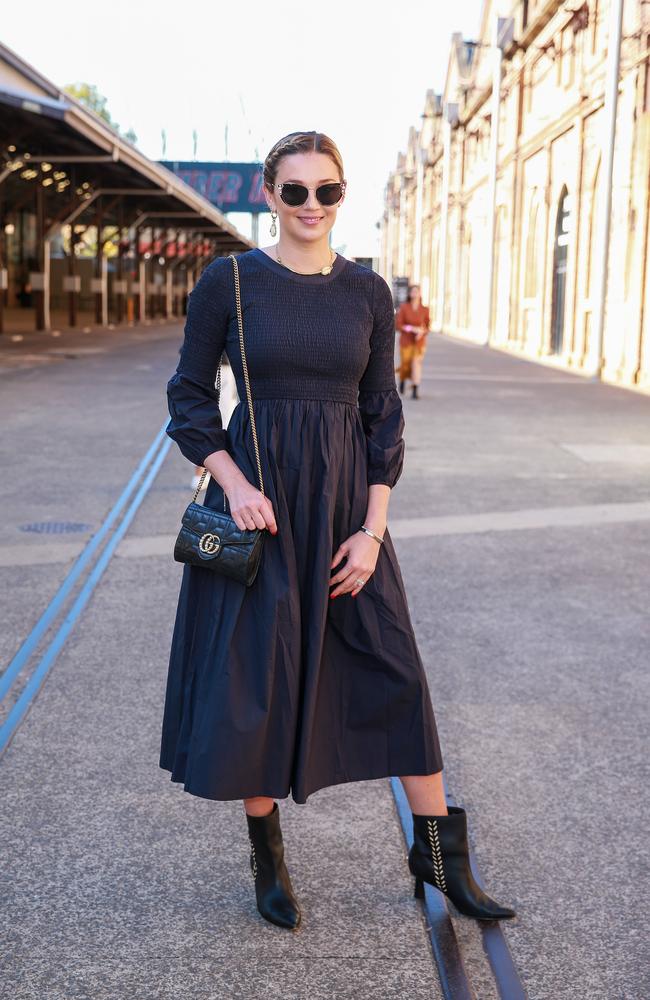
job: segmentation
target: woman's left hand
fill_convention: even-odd
[[[336,585],[334,591],[330,592],[330,598],[334,598],[344,593],[350,593],[354,598],[362,588],[356,582],[359,578],[365,583],[374,571],[378,557],[380,544],[373,538],[362,531],[358,531],[342,542],[335,554],[330,569],[334,568],[341,560],[343,556],[347,556],[346,565],[330,578],[330,586]]]

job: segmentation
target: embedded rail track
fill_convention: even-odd
[[[433,954],[438,970],[442,991],[446,1000],[481,1000],[473,988],[463,959],[462,952],[448,908],[445,895],[436,888],[425,883],[425,897],[422,903]],[[494,985],[499,997],[505,1000],[526,1000],[527,994],[519,976],[502,929],[500,919],[488,920],[478,920],[483,945],[494,980]],[[413,841],[412,820],[409,805],[401,782],[396,776],[390,779],[400,822],[408,851]],[[481,888],[486,889],[477,864],[476,857],[470,844],[470,864],[474,877]],[[445,781],[445,794],[448,806],[457,804]]]
[[[0,724],[0,759],[36,699],[41,688],[110,562],[117,547],[127,531],[153,483],[172,444],[165,432],[166,420],[99,528],[80,553],[54,596],[0,677],[0,707],[5,700],[11,703]],[[443,995],[447,1000],[480,1000],[471,983],[444,894],[425,883],[424,912],[433,956],[437,968]],[[496,993],[504,1000],[525,1000],[527,995],[520,979],[498,919],[479,921],[483,945],[493,977]],[[412,844],[412,823],[410,809],[401,783],[397,777],[391,777],[390,782],[407,849]],[[470,863],[477,882],[484,887],[474,854],[470,846]],[[457,804],[445,785],[448,806]]]

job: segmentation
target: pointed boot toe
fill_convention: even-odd
[[[279,884],[266,891],[260,891],[258,901],[258,908],[265,918],[276,925],[293,929],[299,926],[301,919],[301,911],[289,883],[283,877]]]

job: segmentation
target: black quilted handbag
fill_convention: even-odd
[[[196,502],[205,476],[210,473],[205,468],[192,498],[182,517],[182,525],[175,544],[174,557],[176,561],[206,568],[230,577],[248,586],[254,582],[260,563],[265,529],[240,529],[232,517],[226,510],[226,496],[224,491],[224,511],[215,510]],[[228,254],[233,262],[241,355],[261,493],[264,493],[261,465],[244,345],[238,263],[234,254]],[[217,377],[217,388],[219,397],[221,390],[221,364],[220,360]]]

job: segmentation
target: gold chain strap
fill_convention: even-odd
[[[255,420],[245,352],[244,341],[238,262],[234,254],[228,254],[233,263],[238,323],[242,364],[253,437],[261,493],[264,495],[264,488]],[[196,501],[204,479],[208,472],[205,468],[198,483],[192,499]],[[221,359],[220,359],[217,376],[217,392],[219,402],[221,394]],[[226,498],[224,490],[224,511],[226,508]]]

